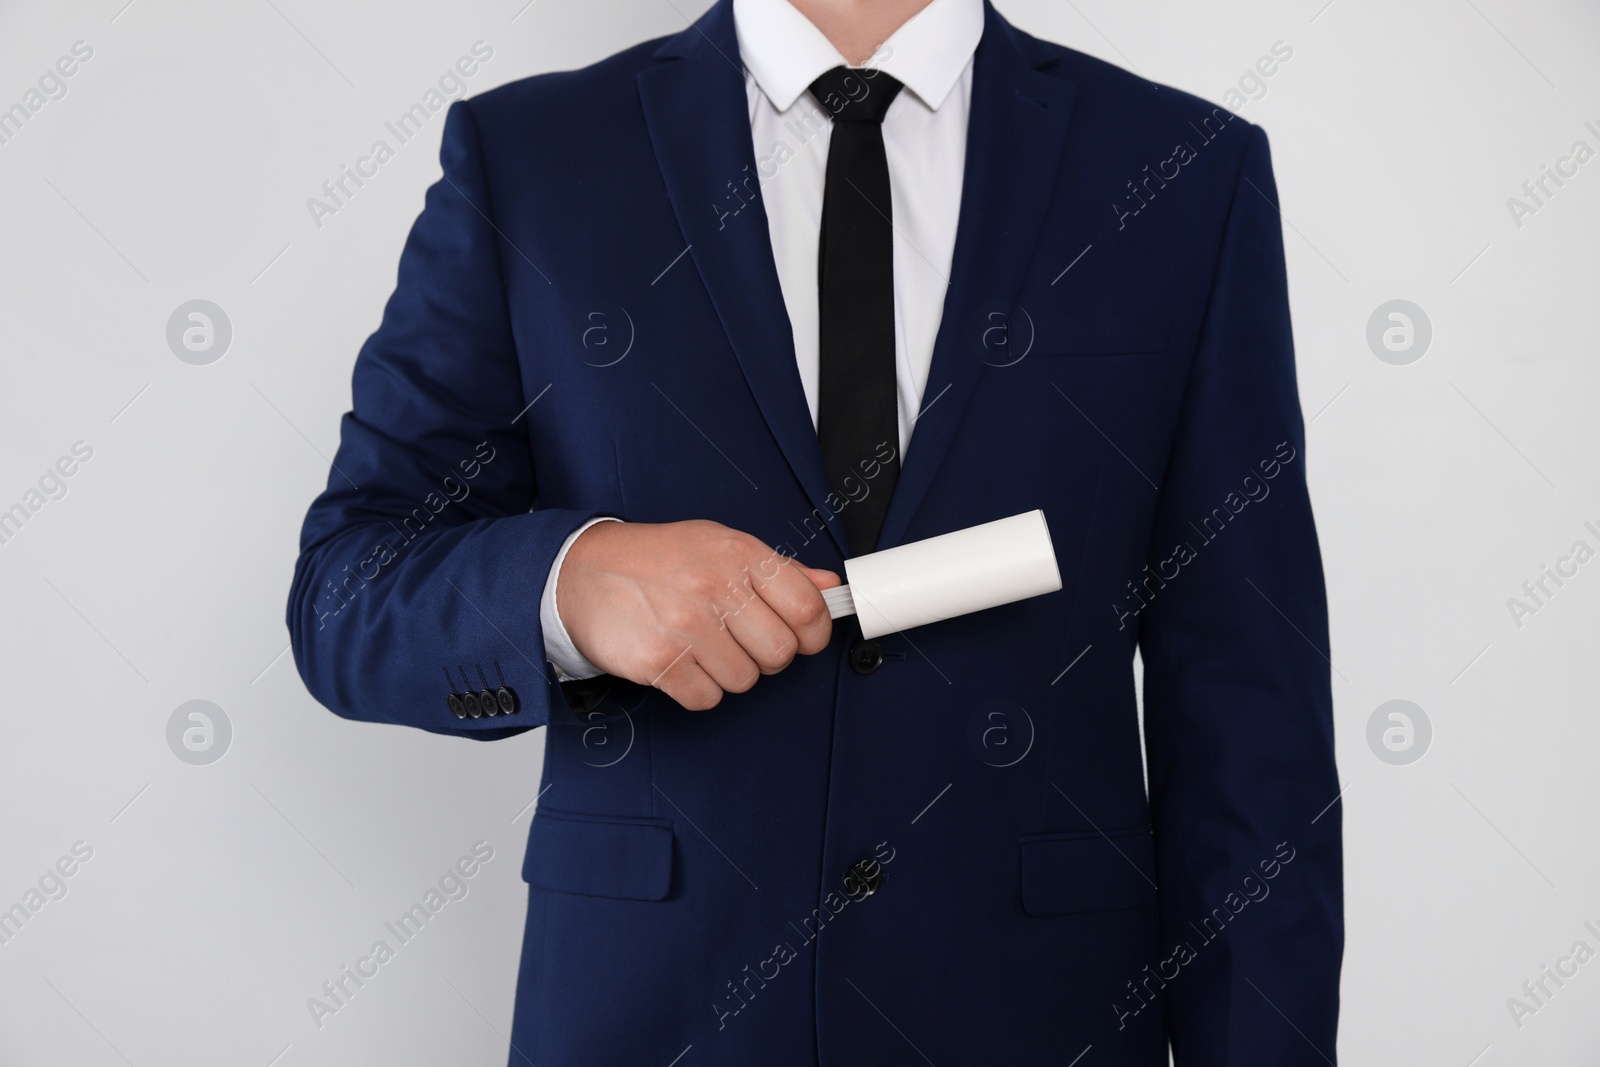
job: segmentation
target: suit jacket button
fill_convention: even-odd
[[[495,693],[496,698],[501,714],[508,715],[515,713],[518,709],[516,697],[513,690],[506,686],[501,686]]]
[[[848,869],[843,879],[846,894],[853,900],[860,901],[870,896],[881,887],[883,876],[882,866],[876,859],[866,859],[858,862]]]
[[[459,698],[469,717],[475,719],[482,717],[483,713],[476,694],[469,691],[462,694]]]
[[[451,693],[447,698],[447,704],[450,710],[460,719],[467,719],[468,713],[460,698],[455,694]]]
[[[498,699],[493,691],[485,689],[477,694],[478,702],[483,713],[487,718],[499,714]]]
[[[852,668],[859,674],[868,675],[876,671],[884,660],[879,642],[874,639],[858,639],[852,644],[849,657]]]

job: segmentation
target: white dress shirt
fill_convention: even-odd
[[[925,389],[950,274],[963,181],[974,54],[985,23],[982,0],[935,0],[897,29],[865,65],[896,77],[904,86],[885,114],[882,131],[891,184],[897,398],[900,455],[904,459]],[[817,271],[827,158],[832,129],[827,113],[807,91],[811,82],[833,67],[850,65],[815,25],[786,0],[732,0],[736,31],[745,77],[754,151],[777,273],[792,329],[798,367],[814,427],[818,416],[820,357]],[[602,674],[575,649],[556,609],[556,580],[570,544],[597,518],[570,535],[555,558],[540,604],[546,655],[564,681]]]

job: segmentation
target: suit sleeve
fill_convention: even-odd
[[[1250,126],[1158,510],[1152,567],[1176,574],[1151,600],[1141,630],[1150,796],[1160,871],[1162,944],[1178,973],[1163,991],[1177,1067],[1325,1067],[1334,1060],[1343,936],[1340,819],[1333,739],[1327,609],[1318,543],[1307,489],[1303,423],[1298,400],[1281,228],[1267,138]]]
[[[472,113],[467,102],[455,102],[447,113],[441,151],[444,177],[431,188],[401,255],[397,285],[378,328],[361,349],[353,371],[352,408],[342,419],[340,442],[327,486],[306,514],[288,607],[288,622],[296,664],[311,694],[340,716],[493,740],[568,716],[575,706],[547,663],[539,607],[552,564],[566,538],[597,512],[540,507],[525,419],[545,418],[560,398],[529,406],[540,385],[521,381],[500,266],[504,240],[496,231]],[[449,701],[452,694],[497,690],[503,685],[516,694],[516,713],[460,718]]]

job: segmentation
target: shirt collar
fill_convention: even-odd
[[[820,74],[847,63],[817,27],[786,0],[732,0],[738,45],[744,67],[779,112],[788,110]],[[868,64],[898,79],[932,110],[937,110],[953,88],[976,48],[984,27],[983,0],[935,0],[894,32]]]

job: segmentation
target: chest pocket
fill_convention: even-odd
[[[1147,828],[1103,834],[1096,832],[1028,835],[1021,840],[1021,895],[1024,912],[1034,916],[1060,915],[1153,906],[1156,898],[1153,837]]]
[[[1030,358],[1053,357],[1154,354],[1166,351],[1170,334],[1171,320],[1161,316],[1140,317],[1126,314],[1065,314],[1040,321]]]

